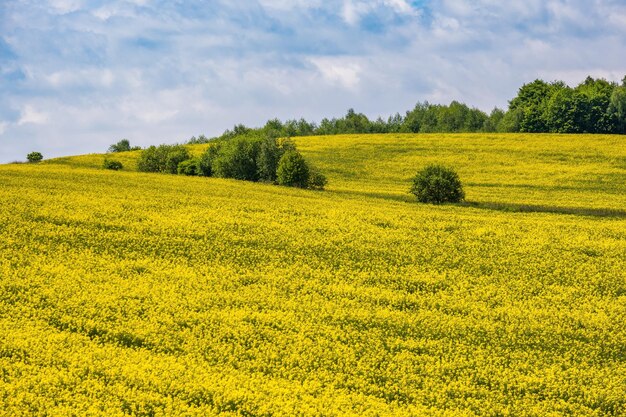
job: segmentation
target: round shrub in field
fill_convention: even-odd
[[[457,173],[453,170],[442,165],[435,164],[427,166],[416,174],[410,192],[416,196],[419,202],[436,204],[449,203],[454,203],[462,201],[465,197],[461,182]]]
[[[43,159],[43,155],[39,152],[32,152],[28,154],[27,157],[28,162],[34,163],[39,162]]]
[[[323,190],[327,183],[327,178],[320,172],[314,168],[310,167],[309,171],[309,175],[308,188],[316,190]]]
[[[309,169],[304,159],[300,153],[294,150],[287,150],[282,156],[279,161],[276,175],[278,184],[281,185],[305,188],[308,186],[309,180]]]
[[[103,169],[116,170],[114,171],[120,170],[124,167],[123,166],[121,162],[115,160],[111,160],[105,159],[103,165]]]

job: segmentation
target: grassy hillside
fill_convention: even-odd
[[[626,148],[623,137],[524,135],[374,135],[297,138],[298,149],[329,176],[328,191],[316,192],[230,180],[133,173],[133,153],[119,155],[129,170],[114,172],[99,169],[104,156],[93,155],[52,160],[40,165],[0,165],[0,415],[273,416],[307,415],[431,416],[616,416],[626,414]],[[430,206],[413,203],[406,191],[416,169],[433,160],[455,166],[466,186],[467,206]]]

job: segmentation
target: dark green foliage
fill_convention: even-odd
[[[281,149],[278,144],[277,140],[273,137],[268,137],[261,141],[258,154],[256,159],[258,176],[260,181],[274,182],[276,179],[276,172],[280,158],[282,155]]]
[[[509,108],[510,111],[519,110],[521,115],[519,127],[519,131],[524,132],[533,132],[538,133],[543,132],[547,132],[548,130],[544,116],[546,106],[555,86],[538,79],[530,83],[524,85],[519,89],[518,94],[510,103]]]
[[[492,111],[486,120],[483,126],[483,132],[498,132],[500,128],[501,123],[505,116],[505,112],[497,107],[492,110]]]
[[[151,146],[143,150],[138,161],[138,170],[144,172],[158,172],[174,174],[178,173],[178,165],[183,161],[190,159],[189,151],[182,145],[161,145],[157,146]]]
[[[305,188],[309,185],[309,169],[304,159],[300,153],[294,150],[289,150],[284,153],[279,162],[276,175],[277,177],[277,183],[280,185]]]
[[[123,139],[118,142],[118,143],[111,145],[108,149],[108,153],[125,152],[130,151],[141,150],[141,147],[137,146],[133,147],[132,148],[128,139]]]
[[[323,174],[313,167],[309,167],[309,171],[308,188],[318,190],[322,190],[327,184],[327,178]]]
[[[602,79],[595,79],[588,77],[575,88],[571,88],[562,82],[547,83],[541,80],[536,80],[521,87],[517,96],[510,103],[509,110],[503,119],[501,131],[568,133],[624,133],[623,129],[620,129],[619,120],[612,104],[614,95],[619,88],[616,84]]]
[[[117,143],[112,145],[108,148],[108,152],[110,153],[123,152],[130,151],[131,149],[130,143],[128,139],[123,139],[118,142]]]
[[[200,168],[199,170],[200,158],[192,158],[194,159],[189,159],[181,161],[178,165],[177,169],[177,173],[181,175],[194,176],[200,175]]]
[[[217,142],[218,143],[211,144],[202,155],[199,160],[198,165],[198,175],[205,176],[213,176],[213,171],[212,166],[214,161],[219,153],[221,149],[221,143]]]
[[[203,134],[202,134],[197,137],[193,136],[187,141],[187,144],[203,144],[208,143],[212,140],[208,138]]]
[[[43,155],[39,152],[32,152],[28,154],[27,157],[28,162],[32,163],[36,163],[41,161],[43,159]]]
[[[280,120],[276,119],[272,119],[268,121],[262,129],[265,134],[268,138],[277,138],[283,136],[284,126]]]
[[[440,204],[445,203],[456,203],[464,200],[464,193],[461,182],[457,173],[453,170],[442,165],[435,164],[427,166],[416,174],[410,192],[416,196],[418,201],[424,203]]]
[[[260,181],[272,182],[276,182],[276,173],[280,159],[287,150],[295,150],[295,145],[292,141],[287,139],[280,141],[272,137],[268,137],[261,141],[258,154],[256,159],[258,176]]]
[[[180,163],[187,160],[191,158],[191,157],[187,149],[182,145],[174,145],[168,150],[165,162],[165,171],[163,172],[174,174],[178,173],[178,167]]]
[[[242,124],[238,124],[234,126],[233,130],[226,130],[223,134],[219,139],[227,139],[234,138],[234,137],[246,135],[254,130],[254,129],[249,128]]]
[[[398,113],[394,114],[396,115],[390,116],[387,120],[387,133],[396,133],[407,132],[407,131],[404,125],[404,118]],[[379,133],[384,133],[383,131]]]
[[[105,159],[103,163],[103,168],[106,169],[113,170],[117,171],[123,169],[123,166],[121,162],[115,160],[111,160]]]
[[[336,124],[336,128],[339,132],[344,133],[352,134],[357,133],[371,133],[372,130],[371,123],[365,115],[361,113],[356,113],[353,109],[349,109],[345,117],[337,120]]]
[[[222,144],[220,151],[211,162],[212,174],[218,177],[252,181],[257,181],[259,176],[256,162],[260,147],[260,139],[249,135],[236,136]]]
[[[549,131],[556,133],[575,133],[579,131],[580,105],[580,97],[574,90],[568,87],[564,87],[555,91],[549,99],[546,105],[545,114],[546,124]]]
[[[278,139],[270,135],[262,137],[254,132],[226,139],[220,139],[211,144],[204,153],[195,163],[197,175],[221,177],[252,181],[261,181],[307,188],[323,189],[327,182],[326,178],[322,174],[317,172],[310,176],[308,167],[301,155],[297,152],[294,142],[289,139]],[[265,128],[279,128],[279,122],[272,121]],[[182,170],[187,169],[189,163],[185,162],[178,168]]]
[[[610,105],[611,97],[612,93],[616,86],[603,79],[594,79],[588,76],[585,81],[578,85],[575,89],[578,99],[574,106],[576,113],[576,119],[578,126],[578,131],[588,133],[606,133],[612,130],[611,118],[608,109]]]
[[[613,122],[613,133],[626,133],[626,85],[622,85],[622,86],[615,88],[611,96],[608,112]]]
[[[516,109],[507,111],[502,118],[497,127],[497,132],[519,132],[521,123],[523,116],[523,109],[518,108]]]
[[[464,104],[454,101],[449,106],[441,105],[434,105],[427,102],[417,104],[414,109],[407,113],[403,123],[398,131],[403,132],[423,133],[438,132],[477,132],[483,130],[488,117],[485,113],[477,109],[473,109]]]
[[[283,132],[278,136],[282,137],[303,136],[308,136],[316,134],[315,132],[316,126],[314,123],[310,123],[302,118],[298,120],[289,120],[284,123],[283,128]]]

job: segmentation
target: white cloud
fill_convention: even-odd
[[[410,15],[414,15],[417,14],[417,10],[412,7],[406,0],[384,0],[383,3],[393,9],[397,12]]]
[[[49,119],[48,113],[36,109],[30,105],[26,105],[23,109],[20,117],[17,123],[19,126],[27,124],[42,124],[46,123]]]
[[[259,0],[259,3],[264,7],[270,9],[287,10],[307,8],[307,9],[320,7],[323,3],[322,0]]]
[[[335,85],[338,85],[347,89],[355,89],[358,85],[360,80],[359,75],[362,70],[360,65],[350,59],[340,58],[310,58],[310,60],[317,68],[325,80]]]
[[[65,14],[73,12],[79,10],[83,7],[83,2],[80,0],[49,0],[50,5],[55,12],[61,14]]]
[[[363,17],[371,13],[376,13],[376,11],[387,8],[400,15],[415,16],[419,15],[419,11],[412,6],[405,0],[343,0],[343,5],[341,9],[341,15],[343,19],[347,24],[352,25],[358,24]]]
[[[45,81],[55,88],[65,88],[75,86],[109,87],[115,82],[115,76],[112,70],[108,69],[104,69],[88,68],[89,69],[73,70],[61,70],[44,76]]]
[[[343,6],[341,14],[345,22],[350,25],[353,25],[359,22],[361,16],[367,12],[369,8],[367,5],[361,2],[356,2],[352,0],[344,0]]]

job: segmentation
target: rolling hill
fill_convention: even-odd
[[[329,177],[327,191],[312,191],[224,179],[138,173],[133,170],[138,151],[107,156],[122,161],[126,169],[116,172],[100,169],[106,155],[88,155],[53,159],[40,164],[0,165],[0,415],[207,416],[416,416],[617,416],[626,414],[626,144],[622,135],[434,134],[430,135],[351,135],[295,138],[299,151]],[[412,175],[428,162],[441,162],[456,168],[466,188],[466,204],[437,206],[417,204],[407,192]],[[200,153],[207,145],[192,145],[192,152]]]

